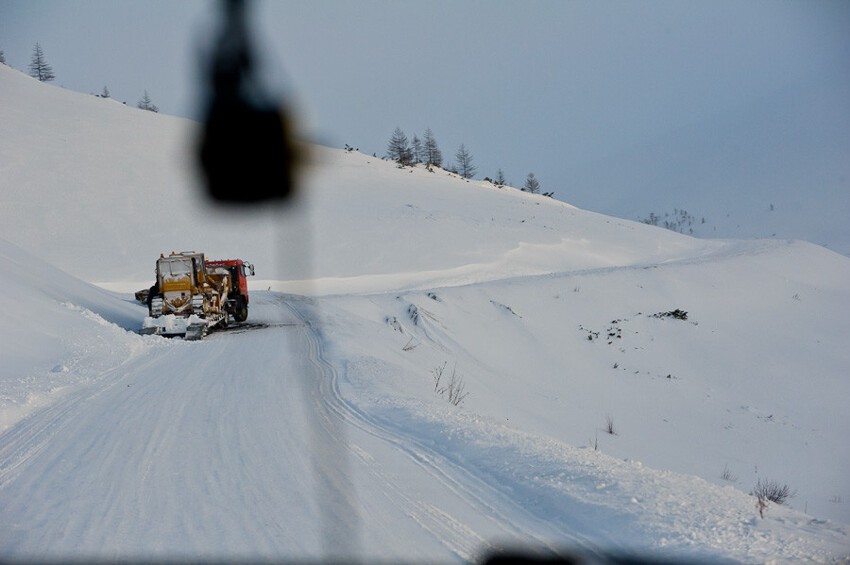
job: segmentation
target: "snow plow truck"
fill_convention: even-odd
[[[243,322],[247,319],[249,299],[246,277],[254,275],[254,265],[240,259],[207,261],[202,253],[192,252],[161,254],[156,263],[156,282],[149,290],[136,292],[136,298],[147,304],[149,313],[142,326],[141,333],[168,336],[180,336],[188,340],[202,339],[208,331],[216,327],[227,327],[231,316],[235,322]]]

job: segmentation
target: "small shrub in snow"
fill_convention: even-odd
[[[396,317],[387,316],[385,319],[385,323],[396,331],[401,333],[405,333],[402,326]]]
[[[610,323],[613,324],[606,330],[608,342],[608,344],[612,344],[614,339],[622,339],[622,330],[618,324],[623,320],[614,320]]]
[[[587,329],[580,325],[578,330],[582,331],[587,332],[587,340],[592,342],[595,338],[599,339],[600,333],[592,330]]]
[[[795,495],[796,491],[791,491],[790,487],[786,484],[781,484],[775,481],[758,479],[757,483],[753,489],[752,494],[760,501],[765,503],[768,501],[778,504],[783,504]]]
[[[469,394],[469,393],[465,391],[465,384],[463,381],[463,377],[458,375],[453,371],[447,390],[447,399],[452,405],[457,406],[461,404]]]
[[[652,317],[657,318],[662,318],[669,317],[680,320],[684,321],[688,319],[688,314],[687,312],[677,308],[677,309],[671,311],[665,312],[660,312],[652,315]]]
[[[729,469],[728,466],[724,466],[724,469],[720,476],[724,480],[732,482],[737,482],[737,476],[733,475]],[[669,374],[667,378],[670,378]]]
[[[414,325],[418,325],[419,319],[419,311],[416,305],[410,304],[408,308],[408,315],[414,324]]]
[[[611,415],[607,415],[606,418],[606,425],[605,430],[608,434],[612,435],[616,435],[616,433],[614,425],[613,418]]]
[[[434,389],[435,393],[439,394],[440,388],[440,384],[442,377],[443,371],[445,367],[445,363],[444,365],[436,367],[432,370],[432,375],[434,383]]]
[[[444,384],[443,377],[447,362],[444,362],[443,365],[436,367],[432,370],[432,374],[434,382],[434,391],[438,396],[446,398],[448,402],[455,406],[459,405],[468,397],[469,393],[465,391],[465,384],[462,376],[457,373],[455,364],[450,378],[448,384]]]

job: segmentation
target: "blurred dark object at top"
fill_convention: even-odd
[[[221,203],[263,203],[269,201],[286,201],[294,192],[294,170],[296,155],[289,119],[281,103],[270,101],[262,89],[254,72],[247,25],[246,0],[223,0],[224,18],[221,33],[209,65],[205,70],[210,82],[210,90],[199,148],[199,161],[209,197]]]

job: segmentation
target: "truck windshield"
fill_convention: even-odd
[[[160,261],[160,272],[162,277],[168,279],[181,278],[191,274],[192,270],[191,259],[177,259],[177,260]]]

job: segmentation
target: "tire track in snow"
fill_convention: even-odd
[[[102,394],[107,389],[116,386],[120,380],[120,374],[135,357],[135,353],[131,352],[128,358],[104,373],[103,377],[61,398],[61,390],[57,392],[60,396],[56,401],[25,418],[0,434],[0,490],[15,477],[15,471],[46,448],[55,434],[61,427],[62,420],[68,415]],[[117,379],[111,379],[110,375],[116,375]]]
[[[361,432],[389,446],[433,479],[442,493],[451,492],[449,499],[459,501],[452,510],[439,508],[427,499],[409,494],[409,484],[389,475],[367,449],[357,444],[358,438],[343,448],[366,465],[370,473],[392,493],[391,497],[408,516],[442,543],[452,554],[465,561],[473,560],[483,552],[499,548],[488,540],[498,539],[525,544],[538,549],[544,547],[555,553],[562,548],[550,544],[547,539],[558,539],[562,544],[569,535],[562,531],[556,531],[486,483],[471,475],[466,469],[425,445],[415,437],[376,419],[345,399],[339,388],[339,376],[336,370],[324,357],[322,339],[317,330],[310,326],[302,298],[291,296],[283,304],[309,328],[310,357],[316,359],[324,376],[314,383],[317,402],[356,432]],[[586,548],[589,553],[593,552],[592,546],[579,536],[574,536],[573,542],[576,547]],[[510,516],[518,514],[524,517],[521,526]],[[475,517],[473,526],[468,520],[470,512]],[[438,498],[442,501],[447,499],[443,494]],[[454,513],[465,515],[459,518]]]
[[[308,528],[315,522],[309,496],[309,469],[300,465],[300,452],[306,450],[299,438],[281,437],[287,430],[279,431],[280,411],[298,420],[297,399],[289,402],[291,385],[276,368],[288,365],[279,359],[291,360],[285,327],[265,339],[275,345],[254,371],[239,354],[242,339],[197,343],[155,339],[161,345],[100,376],[94,383],[70,394],[15,425],[0,437],[0,504],[4,526],[0,531],[0,554],[32,560],[82,555],[104,559],[174,558],[182,555],[245,556],[320,555],[318,539]],[[294,508],[303,519],[293,524],[286,514]]]

